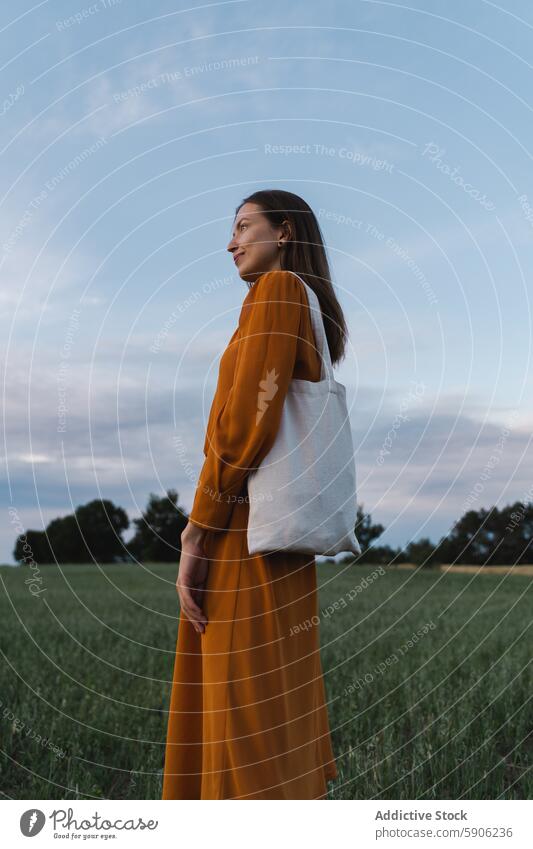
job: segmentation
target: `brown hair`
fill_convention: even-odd
[[[280,227],[284,221],[289,221],[291,229],[291,238],[281,247],[280,264],[282,270],[293,271],[301,276],[317,295],[320,304],[332,364],[339,362],[345,355],[347,328],[342,309],[333,288],[330,270],[320,226],[312,209],[302,198],[295,194],[282,190],[272,189],[258,191],[243,199],[235,211],[235,218],[244,203],[254,203],[261,207],[264,213],[274,227]],[[254,284],[248,283],[249,289]]]

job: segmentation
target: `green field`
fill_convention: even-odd
[[[363,589],[360,582],[379,567],[323,564],[317,567],[321,589],[323,663],[333,739],[341,777],[331,786],[331,799],[533,799],[531,639],[532,578],[486,572],[476,575],[386,569]],[[25,583],[33,574],[31,569],[0,567],[2,678],[0,693],[1,786],[4,797],[17,799],[160,798],[165,732],[177,626],[176,566],[157,564],[142,568],[122,565],[42,567],[42,585]]]

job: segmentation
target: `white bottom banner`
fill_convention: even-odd
[[[150,845],[182,847],[186,841],[198,847],[211,839],[215,845],[272,849],[294,845],[322,848],[339,839],[344,846],[362,849],[371,846],[411,847],[415,845],[459,846],[531,847],[532,802],[525,800],[434,801],[430,802],[345,800],[326,804],[315,801],[217,801],[103,800],[65,802],[53,800],[3,801],[3,845],[9,848],[28,844],[29,839],[35,838],[35,848],[61,844],[68,841],[80,844],[128,846]],[[276,812],[265,811],[265,805],[279,808]],[[217,805],[210,813],[205,807]]]

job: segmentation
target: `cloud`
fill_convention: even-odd
[[[9,407],[6,422],[6,443],[15,501],[20,507],[34,506],[37,498],[44,503],[66,503],[74,492],[77,504],[98,496],[98,486],[106,498],[113,492],[120,502],[130,503],[132,487],[140,510],[149,492],[175,485],[180,494],[180,504],[188,508],[192,503],[197,475],[203,460],[203,441],[212,393],[202,395],[201,384],[177,383],[175,392],[164,368],[146,391],[145,371],[130,375],[117,387],[115,377],[117,367],[116,352],[97,368],[89,388],[88,367],[76,369],[71,376],[67,396],[68,411],[65,434],[57,434],[57,396],[56,373],[51,363],[36,362],[30,392],[22,364],[8,373]],[[356,408],[351,415],[356,453],[358,495],[375,519],[388,526],[393,539],[410,527],[419,534],[428,528],[440,533],[460,515],[468,496],[502,440],[502,430],[510,413],[504,409],[493,409],[494,420],[484,423],[481,400],[443,394],[436,402],[428,396],[404,410],[405,419],[396,419],[402,394],[392,390],[384,392],[364,385],[358,391]],[[517,419],[521,426],[512,426],[474,508],[517,499],[528,484],[527,473],[531,422]],[[465,409],[457,416],[461,402],[465,401]]]

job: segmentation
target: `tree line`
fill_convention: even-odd
[[[110,500],[96,499],[76,508],[74,513],[51,521],[43,531],[29,530],[17,537],[13,553],[16,561],[22,563],[33,561],[40,564],[98,563],[173,562],[179,560],[181,549],[181,535],[188,522],[188,515],[178,504],[178,492],[170,488],[163,497],[150,493],[148,504],[140,518],[134,519],[135,532],[131,540],[125,541],[123,535],[131,525],[125,511]],[[358,504],[355,531],[363,553],[354,559],[359,562],[386,564],[406,562],[424,566],[459,563],[486,566],[498,564],[517,565],[533,562],[533,505],[517,502],[501,509],[495,507],[466,512],[436,544],[426,537],[397,548],[377,543],[385,529],[383,525],[373,523],[371,516]]]

